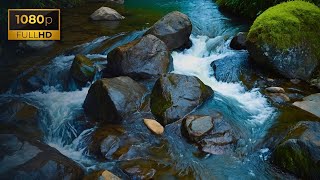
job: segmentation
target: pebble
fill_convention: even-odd
[[[154,133],[159,135],[163,134],[164,130],[164,128],[160,123],[155,120],[151,119],[144,119],[144,122],[145,124],[148,128],[150,130]]]

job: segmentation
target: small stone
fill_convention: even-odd
[[[206,116],[200,117],[196,119],[192,116],[186,119],[186,124],[189,136],[201,137],[202,136],[211,130],[214,126],[212,117],[208,116]]]
[[[267,78],[267,81],[270,82],[274,82],[275,80],[271,78]]]
[[[286,94],[280,93],[272,93],[268,95],[273,102],[279,104],[285,104],[285,103],[290,101],[290,99]]]
[[[99,20],[116,21],[126,18],[121,15],[115,10],[108,7],[101,7],[92,14],[91,14],[90,18],[93,20]]]
[[[100,177],[103,177],[98,179],[111,180],[121,180],[119,177],[110,172],[106,170],[105,170]]]
[[[266,88],[266,91],[272,93],[285,93],[285,90],[283,88],[279,87],[270,87]]]
[[[160,123],[155,120],[149,119],[144,119],[144,122],[145,124],[148,128],[150,130],[154,133],[159,135],[163,134],[164,130],[164,128]]]
[[[296,84],[298,84],[302,81],[298,79],[291,79],[291,81],[290,79],[291,83]]]

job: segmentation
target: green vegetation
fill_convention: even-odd
[[[272,46],[283,50],[301,45],[310,48],[316,55],[320,60],[320,40],[319,42],[320,36],[319,30],[320,28],[320,8],[311,3],[306,2],[302,1],[289,1],[291,2],[282,3],[268,9],[256,19],[251,27],[247,38],[251,42],[261,44],[265,43]]]
[[[264,11],[269,8],[282,2],[286,2],[288,0],[216,0],[216,2],[221,8],[231,12],[235,14],[243,16],[252,19],[254,19]],[[320,0],[308,0],[306,1],[312,2],[317,5],[320,6]]]

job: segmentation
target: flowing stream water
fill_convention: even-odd
[[[228,47],[231,36],[242,30],[247,30],[248,26],[242,23],[236,22],[220,13],[214,1],[208,0],[177,0],[139,1],[130,0],[126,1],[126,8],[143,8],[151,10],[167,12],[175,9],[187,14],[193,22],[193,32],[191,37],[192,47],[181,52],[172,52],[174,73],[196,76],[215,91],[215,96],[197,110],[198,112],[219,111],[237,127],[239,128],[244,142],[242,155],[236,156],[206,156],[200,158],[194,155],[195,148],[191,145],[180,139],[173,134],[167,133],[163,139],[167,148],[164,157],[160,154],[153,158],[162,160],[169,157],[175,166],[175,171],[182,175],[191,170],[194,177],[205,179],[267,179],[278,176],[265,160],[265,157],[268,153],[268,149],[258,149],[254,147],[266,134],[276,117],[276,110],[268,104],[267,99],[256,89],[248,90],[240,83],[227,83],[217,81],[213,75],[213,70],[210,64],[214,61],[231,55],[242,54],[248,55],[247,51],[234,51]],[[66,78],[75,53],[84,53],[90,58],[107,58],[107,53],[115,47],[129,42],[141,36],[145,29],[138,29],[130,33],[122,33],[111,36],[101,36],[90,42],[77,46],[69,53],[57,55],[48,65],[40,66],[37,70],[31,69],[22,74],[7,93],[1,95],[1,100],[10,98],[21,99],[39,108],[41,112],[40,117],[40,124],[45,135],[45,142],[80,164],[87,170],[109,168],[116,166],[116,162],[101,163],[89,156],[86,146],[95,127],[88,127],[76,121],[84,115],[82,106],[90,85],[78,91],[70,84],[66,85]],[[41,88],[33,92],[20,94],[16,93],[19,89],[19,79],[23,78],[30,71],[34,71],[38,76],[29,77],[33,82],[36,77],[42,80]],[[155,136],[150,139],[145,137],[139,125],[123,125],[134,133],[138,133],[145,138],[147,142],[141,142],[140,146],[151,141],[155,141]],[[95,64],[101,68],[106,62],[101,61]],[[96,79],[101,77],[97,72]],[[163,174],[162,178],[169,177]]]

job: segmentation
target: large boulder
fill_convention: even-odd
[[[293,103],[293,105],[311,113],[320,118],[320,93],[316,93],[318,94],[313,94],[309,96],[303,98],[303,101],[298,101]]]
[[[203,82],[196,77],[176,74],[167,74],[161,76],[156,82],[153,88],[151,96],[151,100],[150,104],[152,113],[156,116],[157,120],[163,125],[169,124],[178,120],[183,117],[190,112],[196,107],[203,103],[206,99],[210,97],[213,93],[212,89],[204,84]]]
[[[90,88],[86,98],[83,105],[85,112],[96,121],[100,121],[116,123],[121,123],[122,119],[128,115],[140,109],[143,99],[145,95],[146,91],[145,87],[136,82],[129,77],[118,77],[114,78],[107,78],[96,81]]]
[[[294,128],[292,128],[284,139],[284,141],[276,147],[272,155],[272,161],[277,165],[285,170],[295,174],[304,179],[320,179],[320,133],[320,123],[316,122],[302,121],[297,124]]]
[[[94,66],[94,64],[90,59],[83,55],[77,54],[74,59],[70,69],[70,73],[72,78],[80,87],[85,85],[87,82],[91,82],[93,79],[95,75],[96,69]]]
[[[1,179],[72,179],[70,180],[82,179],[83,175],[83,171],[79,165],[66,157],[53,148],[38,141],[29,140],[17,135],[11,134],[0,134],[0,145],[1,149],[0,156],[0,173]]]
[[[188,16],[180,12],[176,11],[175,11],[168,14],[161,19],[152,26],[146,33],[146,34],[150,34],[154,35],[160,39],[166,44],[169,49],[169,50],[173,50],[181,48],[189,43],[189,38],[191,34],[192,28],[192,24]]]
[[[108,55],[108,63],[104,73],[104,77],[112,77],[124,75],[129,76],[135,79],[141,79],[156,78],[163,74],[167,72],[169,64],[170,58],[170,54],[165,44],[161,40],[156,37],[152,35],[147,35],[142,38],[122,46],[118,47],[111,51]]]
[[[181,128],[182,128],[183,135],[191,141],[199,145],[200,149],[205,152],[218,155],[221,154],[231,153],[235,148],[237,141],[234,131],[228,122],[224,120],[221,114],[218,113],[213,116],[198,116],[196,115],[188,116],[183,119]]]
[[[247,47],[250,54],[253,58],[255,62],[263,66],[264,68],[269,67],[285,77],[293,79],[301,79],[309,82],[311,79],[319,69],[320,55],[320,51],[318,50],[320,47],[320,35],[319,31],[320,27],[320,9],[313,4],[303,1],[289,1],[291,2],[282,3],[270,8],[261,14],[255,21],[251,27],[247,39]]]
[[[108,7],[102,7],[98,9],[95,12],[90,15],[90,18],[93,20],[99,20],[116,21],[121,20],[125,18],[125,17],[121,15],[115,10]]]

